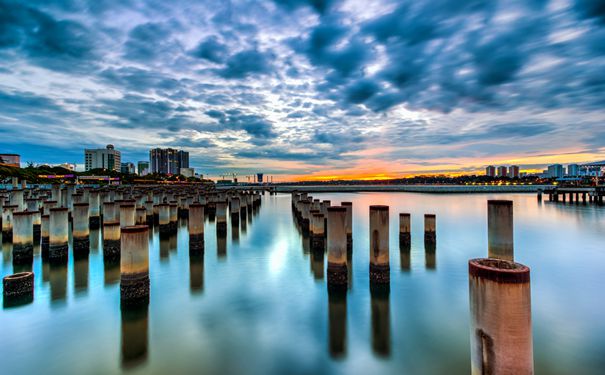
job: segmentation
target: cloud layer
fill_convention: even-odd
[[[149,147],[168,146],[189,149],[193,166],[208,175],[258,172],[288,176],[308,174],[334,176],[385,173],[392,175],[430,171],[472,170],[493,161],[537,165],[536,157],[567,154],[569,161],[602,157],[605,147],[603,131],[605,96],[605,8],[596,0],[531,0],[487,1],[467,0],[374,1],[348,0],[200,1],[119,0],[27,1],[0,0],[0,150],[22,153],[24,160],[82,163],[83,148],[114,143],[128,161],[145,160]]]

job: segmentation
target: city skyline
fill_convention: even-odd
[[[552,164],[586,163],[605,159],[602,68],[605,31],[602,12],[586,1],[503,2],[490,4],[378,1],[370,5],[361,1],[170,2],[122,3],[88,6],[75,2],[16,2],[0,0],[0,11],[7,16],[0,45],[0,152],[21,154],[23,161],[58,163],[82,161],[81,150],[113,144],[122,151],[122,160],[137,163],[152,148],[178,148],[190,152],[191,167],[210,176],[232,173],[247,175],[260,171],[283,180],[393,178],[409,175],[481,173],[486,165],[520,165],[524,170],[537,172]]]

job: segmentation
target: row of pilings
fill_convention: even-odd
[[[15,269],[27,270],[32,268],[34,244],[40,244],[42,260],[54,266],[66,266],[69,255],[69,234],[71,228],[72,238],[72,256],[76,259],[87,258],[90,250],[90,231],[100,229],[102,233],[102,246],[105,265],[119,264],[122,276],[122,301],[126,303],[148,298],[148,270],[149,232],[154,226],[158,228],[160,240],[176,235],[179,218],[187,220],[189,236],[189,248],[191,256],[201,256],[204,250],[204,220],[208,218],[216,223],[216,230],[219,241],[227,235],[227,216],[230,215],[232,226],[238,225],[242,218],[242,229],[245,229],[246,219],[251,217],[261,205],[261,193],[253,190],[215,190],[192,185],[109,186],[98,189],[73,185],[54,185],[49,189],[16,189],[0,192],[0,207],[2,211],[2,242],[12,243],[12,261]],[[31,302],[33,298],[33,272],[25,271],[4,277],[4,303],[8,306]]]
[[[597,186],[588,188],[584,187],[557,187],[544,190],[539,190],[537,194],[537,198],[540,203],[543,199],[543,195],[547,195],[549,202],[559,203],[582,204],[593,204],[601,206],[603,205],[605,194],[605,186]]]
[[[490,199],[487,203],[488,257],[468,260],[468,264],[471,325],[471,364],[472,374],[533,374],[533,351],[531,317],[530,271],[528,267],[514,261],[513,201]],[[342,202],[340,206],[332,206],[331,201],[315,199],[306,193],[292,192],[293,216],[301,231],[311,239],[311,251],[328,253],[327,278],[329,305],[329,343],[331,356],[340,357],[346,352],[346,326],[348,261],[352,251],[352,202]],[[389,206],[371,205],[369,209],[369,275],[372,310],[373,349],[380,355],[389,355],[389,334],[389,294]],[[399,213],[399,249],[403,255],[411,250],[411,214]],[[434,253],[436,249],[436,215],[426,214],[424,218],[424,232],[425,251]]]

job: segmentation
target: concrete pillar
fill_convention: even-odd
[[[154,204],[152,200],[147,200],[144,205],[146,212],[146,222],[147,224],[150,228],[151,229],[154,223]]]
[[[170,205],[166,203],[162,203],[156,206],[158,209],[158,219],[160,235],[165,236],[171,234],[170,215]]]
[[[89,203],[74,203],[72,216],[73,218],[73,228],[72,232],[73,240],[73,253],[75,258],[82,258],[88,256],[90,249],[90,242],[89,238],[90,234],[89,226],[90,222],[89,211]]]
[[[425,250],[430,251],[434,251],[436,246],[436,215],[432,214],[424,214],[424,229],[425,233],[424,236],[425,246]]]
[[[239,225],[240,213],[240,198],[238,197],[233,197],[231,201],[231,207],[230,211],[231,217],[231,222],[232,226],[237,226]]]
[[[533,374],[533,361],[530,284],[530,272],[529,268],[521,264],[499,259],[471,259],[469,263],[469,276],[471,344],[471,374],[503,374],[528,375]]]
[[[175,201],[171,201],[169,204],[170,216],[170,228],[171,234],[176,234],[178,230],[178,205]]]
[[[10,194],[10,205],[15,206],[16,206],[15,212],[16,211],[24,211],[25,208],[24,203],[24,191],[19,189],[15,189],[17,190],[12,190]]]
[[[66,263],[68,258],[68,208],[54,208],[50,210],[49,225],[49,260],[54,263]]]
[[[129,226],[121,229],[121,252],[120,269],[121,277],[120,281],[121,301],[122,305],[131,305],[148,304],[149,300],[149,229],[145,224],[138,226]]]
[[[137,207],[135,213],[135,224],[138,225],[147,225],[147,221],[146,208],[144,207]]]
[[[317,251],[321,251],[323,255],[325,244],[324,217],[319,210],[312,210],[311,213],[310,231],[311,241],[311,246],[312,250]]]
[[[128,204],[122,203],[119,208],[120,226],[122,228],[129,226],[134,226],[136,222],[136,209],[135,204]]]
[[[47,259],[49,250],[49,238],[50,228],[49,221],[50,215],[41,215],[41,236],[40,240],[41,250],[41,254],[43,259]]]
[[[120,223],[119,222],[119,213],[117,205],[113,202],[103,202],[103,225],[108,224]]]
[[[370,282],[377,283],[386,284],[390,282],[389,249],[389,207],[382,205],[374,205],[369,207],[369,220],[370,258]]]
[[[42,209],[43,215],[49,215],[50,213],[50,209],[59,207],[58,206],[58,201],[46,200],[44,202],[43,200],[43,205]]]
[[[189,207],[189,219],[188,223],[189,239],[189,246],[190,254],[199,254],[203,253],[204,249],[204,206],[198,203],[192,203]]]
[[[346,355],[347,309],[347,300],[346,291],[340,290],[328,290],[329,307],[329,350],[331,358],[342,358]]]
[[[4,307],[12,307],[27,304],[33,301],[34,293],[34,276],[33,272],[23,272],[3,277],[3,303]]]
[[[226,220],[227,210],[227,201],[217,201],[216,204],[216,226],[217,236],[224,237],[227,235],[227,224]]]
[[[23,212],[13,212],[13,264],[19,265],[26,264],[32,264],[33,260],[33,249],[34,245],[33,236],[33,217],[31,213],[27,211]]]
[[[41,231],[41,212],[37,210],[32,210],[34,211],[28,211],[32,214],[33,226],[33,233],[34,243],[40,243]]]
[[[10,205],[4,205],[2,209],[2,242],[12,242],[13,238],[13,212],[17,212],[17,207]]]
[[[352,235],[353,213],[353,211],[352,202],[341,202],[341,206],[345,207],[347,211],[346,219],[346,223],[347,245],[347,250],[350,251],[352,250],[352,246],[353,240]]]
[[[18,177],[13,177],[11,178],[12,182],[12,187],[13,189],[17,189],[19,185],[18,184]]]
[[[491,258],[514,261],[513,220],[513,202],[508,200],[488,200],[488,257]]]
[[[399,243],[400,251],[409,251],[411,248],[411,217],[409,213],[399,213]]]
[[[112,263],[120,259],[121,241],[121,228],[119,222],[103,222],[103,248],[104,260]]]
[[[53,184],[51,190],[51,200],[56,202],[57,205],[60,205],[61,199],[61,186],[58,184]]]
[[[303,234],[307,235],[309,234],[310,226],[310,202],[307,200],[303,200],[305,201],[301,201],[301,219],[302,217],[301,225],[303,233]]]
[[[240,216],[242,228],[243,230],[244,222],[248,221],[247,220],[247,203],[245,195],[240,195]]]
[[[346,217],[347,211],[345,207],[337,206],[327,208],[328,216],[328,229],[327,240],[328,262],[327,268],[328,288],[338,290],[346,289],[347,285],[347,277],[348,273],[347,266],[347,247],[346,224]]]
[[[101,224],[100,213],[100,197],[98,191],[90,191],[88,199],[89,205],[89,225],[90,229],[99,229]]]

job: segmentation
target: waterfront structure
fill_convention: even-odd
[[[567,176],[571,176],[569,177],[575,176],[579,176],[580,174],[580,168],[578,164],[569,164],[567,168]]]
[[[497,169],[497,176],[500,177],[507,177],[508,173],[507,167],[505,166],[499,166]]]
[[[159,148],[150,150],[150,164],[152,173],[169,174],[180,174],[181,168],[189,168],[189,153],[185,151],[168,148],[165,149]]]
[[[16,154],[0,154],[0,165],[4,165],[14,167],[20,168],[20,155]]]
[[[110,144],[111,145],[107,145],[105,149],[85,149],[85,172],[94,169],[101,169],[110,170],[118,172],[122,171],[121,170],[121,151],[115,150],[114,146]]]
[[[496,168],[494,166],[490,165],[491,166],[486,167],[486,176],[491,177],[495,177],[496,175]]]
[[[553,165],[548,166],[547,172],[549,177],[552,178],[559,178],[563,177],[564,173],[562,164],[555,164]]]
[[[138,161],[137,166],[137,171],[139,176],[145,176],[150,173],[150,165],[149,161]]]
[[[121,173],[128,174],[135,174],[135,165],[131,162],[124,162],[126,163],[121,163]]]
[[[509,167],[509,171],[508,176],[511,178],[519,178],[520,176],[519,166],[515,165],[513,165]]]
[[[262,173],[257,173],[256,178],[257,176],[257,183],[263,183],[264,179],[264,174]]]

